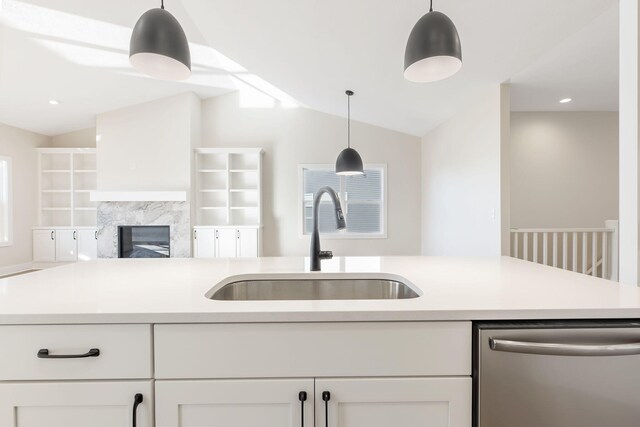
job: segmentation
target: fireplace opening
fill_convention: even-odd
[[[118,226],[118,258],[170,258],[170,226]]]

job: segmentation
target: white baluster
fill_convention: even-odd
[[[548,265],[548,234],[549,233],[545,232],[543,234],[543,263],[544,265]]]
[[[578,240],[578,235],[575,231],[572,234],[572,271],[577,272],[577,268]]]
[[[514,257],[517,258],[518,258],[519,252],[519,233],[517,232],[515,232],[514,237]]]
[[[597,243],[598,241],[596,232],[592,232],[592,276],[596,277],[597,275]]]
[[[553,267],[557,267],[558,255],[558,234],[557,232],[553,232],[553,252],[552,250],[553,258],[552,263]]]
[[[526,261],[528,261],[528,232],[525,232],[523,236],[523,259]]]
[[[534,263],[538,263],[538,232],[534,232],[533,235],[533,261]]]
[[[567,243],[568,238],[568,234],[567,232],[563,232],[562,246],[563,254],[563,261],[562,268],[564,269],[568,269],[568,256],[567,252],[568,248],[568,241]]]
[[[602,233],[602,273],[601,277],[607,279],[609,278],[608,271],[608,231],[607,233],[606,231]]]
[[[582,273],[585,274],[587,273],[587,248],[588,240],[587,233],[583,231],[582,236]]]

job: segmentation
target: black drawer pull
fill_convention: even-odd
[[[325,403],[325,427],[329,427],[328,410],[328,403],[330,400],[331,396],[330,392],[326,391],[325,390],[322,394],[322,398]]]
[[[100,354],[100,350],[96,348],[91,348],[87,353],[81,354],[75,354],[67,355],[63,354],[59,355],[54,355],[50,354],[49,349],[40,349],[37,354],[37,358],[48,359],[66,359],[79,358],[98,357]]]
[[[137,393],[134,397],[133,411],[132,414],[132,427],[136,427],[137,425],[137,409],[139,405],[143,402],[143,395],[139,393]]]
[[[300,393],[299,391],[299,399],[301,403],[301,427],[304,427],[304,404],[307,399],[307,394],[305,391],[301,391]]]

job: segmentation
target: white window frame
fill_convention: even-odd
[[[388,186],[387,169],[387,164],[366,164],[363,169],[382,169],[381,210],[381,220],[382,232],[374,234],[357,233],[341,230],[335,233],[320,233],[323,239],[384,239],[388,238],[387,231],[388,226],[387,221],[388,216],[387,191]],[[310,234],[305,234],[304,225],[304,169],[316,169],[335,170],[335,164],[298,164],[298,237],[304,239],[310,238]],[[337,191],[344,209],[347,209],[343,201],[346,176],[341,176],[341,189],[334,189]]]
[[[6,181],[6,188],[0,190],[0,194],[6,194],[6,204],[4,204],[5,211],[3,216],[6,220],[6,224],[0,224],[0,227],[6,227],[6,240],[0,240],[0,247],[13,246],[13,208],[12,185],[12,160],[10,157],[0,156],[0,163],[4,163],[7,167],[0,168],[0,173],[6,173],[7,180]]]

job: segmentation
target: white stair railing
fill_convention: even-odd
[[[527,229],[523,228],[511,229],[511,256],[516,258],[616,281],[618,280],[618,220],[610,220],[605,222],[605,228],[571,228]]]

